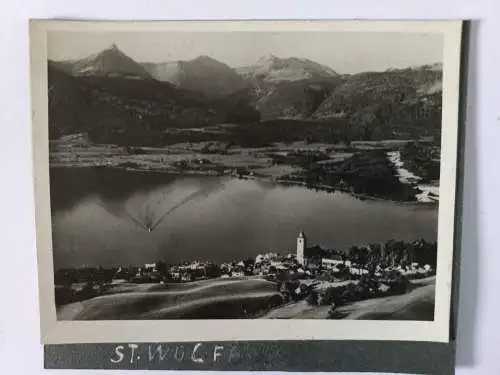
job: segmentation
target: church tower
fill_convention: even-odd
[[[297,238],[297,244],[296,259],[299,264],[304,265],[305,265],[305,252],[307,244],[307,241],[305,236],[303,232],[300,232],[299,236]]]

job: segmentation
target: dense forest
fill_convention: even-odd
[[[304,169],[285,177],[289,181],[305,182],[307,187],[320,189],[325,186],[348,191],[363,196],[378,197],[391,200],[407,202],[416,200],[415,196],[418,192],[412,185],[400,183],[394,165],[388,160],[385,149],[374,149],[376,150],[358,151],[346,160],[333,163],[320,164],[320,161],[328,159],[326,154],[318,151],[302,152],[297,152],[290,157],[285,158],[275,157],[277,160],[299,166]]]
[[[422,178],[422,182],[439,181],[440,175],[440,147],[423,147],[416,143],[410,143],[401,149],[401,156],[406,168],[416,175]]]

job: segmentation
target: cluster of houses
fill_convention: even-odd
[[[166,276],[169,281],[175,281],[186,282],[215,277],[228,278],[237,278],[247,276],[266,276],[276,274],[280,272],[306,272],[298,266],[294,256],[290,254],[284,258],[280,258],[277,254],[272,253],[268,253],[263,255],[259,255],[254,259],[250,259],[224,263],[217,265],[207,262],[201,262],[197,261],[185,264],[170,266],[166,271]],[[145,281],[151,279],[160,278],[161,273],[157,264],[145,264],[137,269],[135,276],[136,280],[144,279]]]
[[[173,265],[164,270],[163,275],[170,281],[174,281],[187,282],[201,279],[217,277],[226,278],[234,278],[246,276],[273,276],[284,272],[292,274],[304,274],[309,276],[314,275],[316,270],[328,270],[333,272],[348,268],[353,273],[361,274],[368,271],[352,267],[351,261],[345,257],[338,255],[333,255],[327,258],[321,259],[321,262],[310,263],[305,254],[307,247],[307,239],[302,231],[297,238],[297,249],[295,254],[291,253],[284,256],[272,252],[258,255],[255,258],[231,262],[228,262],[217,265],[207,262],[196,261],[179,265]],[[162,273],[158,263],[145,264],[136,270],[134,279],[138,280],[142,279],[148,280],[153,279],[161,279]],[[121,272],[121,267],[117,272]]]
[[[237,278],[247,276],[275,276],[283,273],[302,275],[306,277],[314,277],[326,271],[331,273],[346,272],[358,276],[369,273],[367,269],[358,267],[345,255],[328,252],[326,257],[314,256],[314,260],[305,253],[314,253],[315,247],[308,247],[305,234],[301,232],[297,238],[296,254],[291,253],[285,256],[274,253],[259,254],[255,258],[219,264],[214,264],[209,262],[195,261],[178,265],[166,266],[162,269],[158,263],[146,264],[136,269],[134,280],[139,281],[162,281],[166,279],[170,281],[187,282],[210,278]],[[405,275],[428,273],[432,268],[428,265],[421,266],[417,263],[413,263],[405,268],[400,265],[393,265],[390,269],[395,270]],[[385,270],[378,266],[375,270],[375,276],[382,276]]]
[[[167,272],[168,279],[175,281],[179,281],[188,282],[209,277],[209,269],[212,265],[207,262],[193,262],[184,264],[172,266],[166,270]],[[135,270],[133,278],[138,281],[143,280],[147,281],[157,279],[159,282],[162,278],[164,276],[159,263],[151,263],[149,264],[145,264]],[[119,273],[120,269],[116,272]]]

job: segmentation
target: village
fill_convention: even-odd
[[[281,255],[271,252],[257,255],[256,257],[217,264],[204,261],[195,261],[172,265],[162,261],[138,266],[121,266],[110,269],[83,268],[79,270],[60,270],[56,275],[56,303],[59,307],[72,302],[87,300],[100,295],[114,295],[125,292],[136,291],[143,285],[145,291],[154,290],[168,290],[169,286],[182,285],[208,288],[233,282],[242,284],[253,280],[273,283],[276,287],[273,297],[280,296],[279,302],[275,297],[269,306],[259,308],[252,316],[263,315],[271,309],[303,301],[309,306],[330,306],[329,316],[334,319],[336,307],[363,300],[409,293],[419,285],[420,280],[431,282],[435,276],[436,244],[424,241],[402,242],[390,241],[380,245],[353,246],[349,251],[325,249],[318,245],[308,246],[306,235],[301,231],[296,240],[296,251]],[[151,290],[151,285],[159,285]]]

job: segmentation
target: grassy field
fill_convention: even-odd
[[[277,305],[281,304],[282,299],[274,283],[260,279],[245,279],[233,280],[217,279],[181,284],[158,284],[146,285],[122,284],[113,289],[110,294],[97,297],[84,301],[70,304],[62,307],[58,310],[58,320],[127,320],[150,319],[185,319],[246,318]]]
[[[117,285],[110,289],[108,294],[61,307],[58,311],[58,320],[130,320],[153,319],[229,319],[248,318],[283,319],[327,319],[330,305],[313,306],[304,301],[282,304],[282,298],[277,291],[274,283],[256,278],[204,280],[189,283],[169,284],[135,284],[125,283]],[[378,298],[374,298],[352,303],[337,308],[334,319],[365,320],[434,320],[435,277],[418,280],[413,280],[414,289],[407,294]]]
[[[434,317],[435,291],[435,283],[421,286],[406,294],[392,297],[380,298],[357,302],[347,306],[341,307],[337,310],[338,318],[361,320],[403,320],[432,321]]]
[[[411,281],[415,288],[407,294],[380,298],[374,298],[348,304],[337,308],[335,319],[364,320],[423,320],[428,321],[433,320],[434,314],[435,288],[435,277]],[[261,316],[261,318],[280,319],[327,319],[330,306],[311,306],[305,301],[288,303]]]

